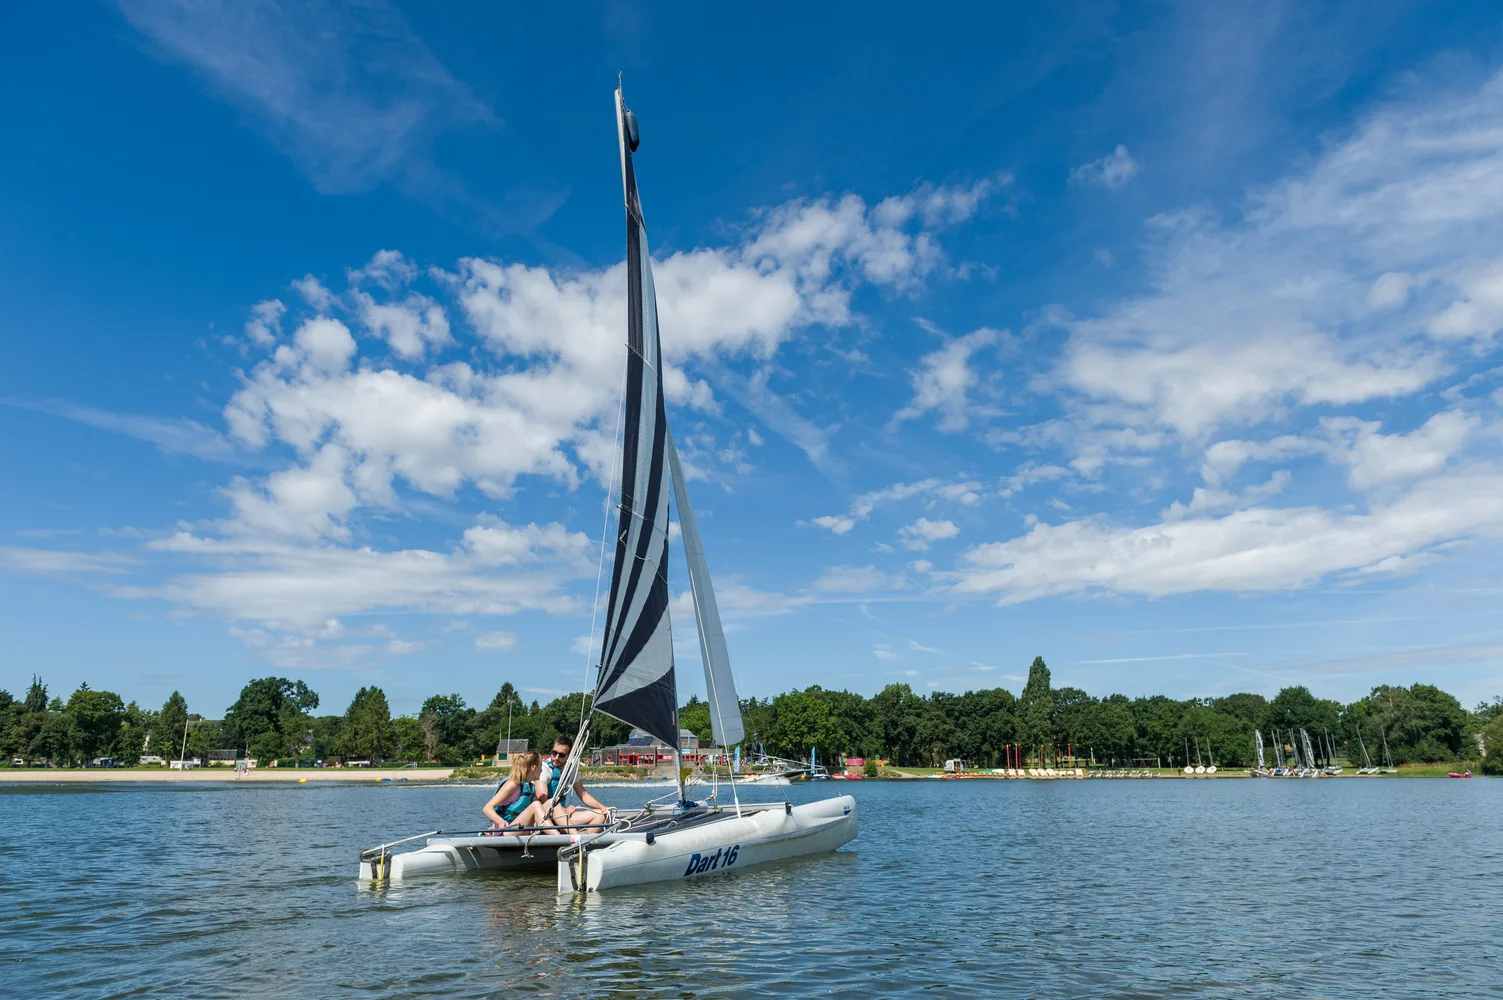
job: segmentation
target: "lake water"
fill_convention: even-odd
[[[418,881],[374,892],[355,883],[357,848],[434,828],[477,829],[485,788],[393,786],[139,786],[0,788],[0,995],[7,997],[479,997],[483,996],[764,997],[1503,997],[1503,780],[1348,779],[1331,781],[860,782],[759,791],[800,801],[836,792],[855,794],[861,809],[861,837],[837,854],[667,886],[622,889],[585,899],[556,896],[552,876],[471,876]],[[637,804],[637,791],[600,791],[613,805]]]

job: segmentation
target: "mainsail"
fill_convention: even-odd
[[[677,704],[667,578],[669,477],[667,459],[668,440],[655,295],[645,229],[632,164],[632,153],[637,143],[636,124],[617,89],[615,97],[627,220],[628,343],[621,487],[617,540],[594,707],[674,746],[679,746]]]

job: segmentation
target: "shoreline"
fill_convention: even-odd
[[[122,769],[0,768],[0,785],[163,783],[232,784],[428,784],[446,782],[480,785],[494,784],[502,771],[493,776],[474,775],[468,767],[415,768],[272,768],[241,772],[226,768],[202,768],[185,771],[172,770]],[[884,782],[939,778],[942,782],[1118,780],[1103,776],[1089,779],[1075,776],[1006,776],[980,773],[949,777],[928,769],[907,769],[896,776],[869,777],[856,780]],[[1358,775],[1354,773],[1321,776],[1327,778],[1443,778],[1454,765],[1433,764],[1404,766],[1396,774]],[[1213,775],[1187,775],[1166,770],[1141,777],[1122,776],[1120,780],[1251,780],[1252,776],[1244,769],[1221,771]],[[665,785],[665,781],[605,775],[593,779],[586,775],[588,783],[602,787],[645,787]],[[1474,765],[1474,775],[1483,776]]]
[[[245,784],[328,783],[425,783],[449,780],[455,768],[397,769],[389,768],[271,769],[237,772],[229,768],[201,768],[184,771],[175,770],[15,768],[0,770],[0,784],[107,783],[217,783]]]

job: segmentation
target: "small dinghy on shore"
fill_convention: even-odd
[[[675,764],[680,765],[678,701],[669,610],[669,498],[672,494],[688,569],[715,743],[726,748],[742,744],[745,733],[724,633],[684,475],[668,425],[656,305],[649,253],[632,161],[640,140],[637,121],[617,88],[615,102],[627,224],[627,349],[618,515],[614,559],[592,707],[674,747]],[[559,893],[584,892],[738,871],[756,865],[835,850],[857,837],[858,810],[848,794],[796,806],[788,802],[742,804],[735,791],[740,784],[788,784],[795,772],[757,774],[724,782],[733,802],[717,802],[720,782],[712,784],[705,802],[689,801],[682,767],[676,766],[675,802],[613,815],[604,829],[543,827],[453,834],[432,831],[361,852],[360,878],[374,882],[473,871],[544,871],[554,867]],[[585,712],[572,751],[558,778],[558,790],[574,788],[583,748],[588,745],[591,712]],[[822,777],[812,750],[807,778]],[[421,848],[395,851],[422,840]]]

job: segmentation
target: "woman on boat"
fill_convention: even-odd
[[[537,752],[528,751],[516,755],[511,759],[510,775],[484,807],[482,813],[493,822],[492,830],[505,831],[509,828],[538,827],[544,818],[547,800],[546,793],[538,788],[537,783],[541,775],[541,757]]]

